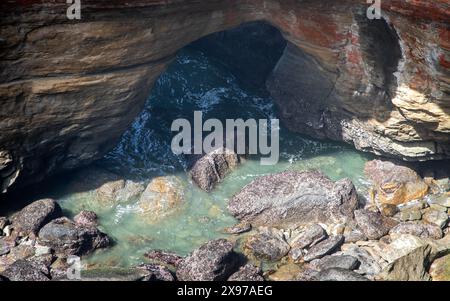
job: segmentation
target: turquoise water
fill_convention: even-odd
[[[170,130],[171,122],[177,118],[193,119],[193,110],[201,110],[204,114],[204,118],[244,118],[276,118],[276,109],[265,87],[247,86],[239,81],[225,65],[200,51],[188,48],[180,52],[175,61],[161,77],[156,84],[142,114],[137,119],[116,148],[102,160],[98,164],[117,173],[126,179],[132,179],[146,183],[159,176],[176,176],[179,182],[183,201],[176,212],[155,223],[150,223],[139,214],[138,201],[118,202],[110,206],[105,206],[96,201],[93,192],[72,193],[60,198],[59,202],[67,214],[74,215],[83,210],[93,210],[98,214],[101,229],[111,236],[116,243],[112,248],[98,252],[86,259],[87,266],[130,266],[144,261],[143,254],[152,249],[162,249],[172,251],[185,255],[208,240],[226,236],[221,229],[232,225],[237,222],[227,212],[226,207],[227,201],[245,185],[257,177],[286,170],[300,170],[319,169],[335,180],[347,177],[354,182],[360,193],[364,194],[366,189],[366,181],[363,175],[363,166],[369,157],[354,150],[349,146],[338,143],[317,141],[290,132],[281,125],[280,134],[280,162],[273,166],[261,166],[258,157],[250,157],[235,171],[231,174],[211,193],[206,193],[197,188],[187,176],[187,163],[185,157],[174,155],[169,147],[173,134]]]

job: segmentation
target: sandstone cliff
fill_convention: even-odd
[[[450,158],[450,8],[447,0],[382,0],[382,20],[370,20],[365,17],[366,1],[286,0],[172,0],[104,1],[82,0],[82,20],[67,20],[66,15],[67,1],[12,0],[0,2],[0,189],[5,192],[13,183],[22,185],[39,180],[51,173],[73,168],[99,158],[112,147],[142,108],[154,82],[180,48],[203,36],[255,20],[265,20],[280,29],[289,44],[267,84],[281,112],[281,118],[290,129],[319,137],[347,141],[362,150],[409,160]]]

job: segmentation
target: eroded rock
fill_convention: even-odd
[[[342,222],[353,219],[353,213],[357,205],[357,198],[355,188],[350,181],[346,179],[334,182],[318,171],[304,172],[289,171],[281,173],[258,178],[246,186],[229,201],[228,208],[232,215],[241,220],[250,223],[255,226],[263,225],[272,226],[283,226],[292,227],[320,222],[328,224]]]
[[[256,234],[249,237],[245,243],[244,248],[248,253],[257,258],[270,261],[275,261],[279,260],[288,254],[290,247],[285,238],[283,232],[277,229],[273,228],[261,227]]]
[[[44,245],[50,246],[53,249],[59,254],[70,255],[82,255],[87,254],[99,248],[104,248],[110,245],[110,240],[107,235],[103,233],[94,227],[88,227],[77,225],[67,218],[60,218],[54,220],[43,227],[39,232],[39,241]]]
[[[51,220],[57,218],[61,216],[61,208],[54,200],[50,199],[42,199],[34,202],[27,206],[17,213],[11,218],[13,227],[17,232],[27,234],[32,233],[36,234],[43,226]]]
[[[209,242],[197,249],[193,251],[191,255],[186,258],[180,263],[176,273],[177,279],[181,281],[224,281],[237,270],[239,263],[239,256],[233,250],[234,244],[224,239],[217,239]]]
[[[364,209],[354,211],[355,219],[359,227],[368,239],[376,240],[387,234],[388,234],[389,230],[399,223],[390,218],[382,216],[379,212],[374,212]]]
[[[365,172],[374,185],[375,199],[378,203],[396,205],[403,204],[413,200],[423,198],[428,192],[428,186],[418,174],[413,170],[405,166],[396,164],[389,161],[373,160],[365,164]]]

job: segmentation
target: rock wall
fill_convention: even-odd
[[[366,1],[260,0],[142,0],[132,1],[114,0],[104,1],[82,0],[82,20],[68,20],[66,16],[67,1],[12,0],[0,2],[0,189],[5,192],[12,184],[22,185],[40,180],[49,174],[83,165],[99,158],[112,147],[142,108],[154,82],[180,48],[203,36],[257,20],[265,20],[280,29],[289,44],[267,84],[281,110],[281,118],[292,130],[353,143],[358,149],[410,160],[450,158],[450,37],[450,8],[447,0],[382,0],[384,20],[370,21],[365,17]]]

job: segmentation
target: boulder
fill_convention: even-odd
[[[264,279],[262,275],[262,270],[259,268],[251,264],[247,264],[241,267],[240,267],[238,271],[232,274],[228,279],[228,281],[264,281]]]
[[[97,249],[106,247],[110,245],[110,240],[107,235],[103,233],[96,228],[83,226],[78,225],[66,218],[60,218],[55,220],[54,220],[43,227],[39,232],[39,239],[41,244],[49,246],[59,254],[70,255],[82,255],[87,254]]]
[[[131,181],[132,180],[116,179],[118,180],[109,181],[103,184],[95,191],[96,201],[104,206],[108,207],[112,207],[120,203],[128,202],[139,198],[140,195],[144,192],[145,188],[143,184]]]
[[[174,176],[167,176],[165,177],[159,177],[155,178],[150,182],[141,196],[138,204],[139,210],[138,214],[147,222],[153,224],[168,216],[175,214],[180,208],[184,202],[184,188],[180,179]]]
[[[318,281],[368,281],[370,280],[366,278],[355,272],[346,269],[340,268],[332,268],[330,269],[324,270],[318,273],[315,277]]]
[[[240,258],[237,253],[233,252],[234,244],[224,239],[219,239],[208,242],[192,252],[192,254],[186,258],[180,263],[176,273],[177,279],[181,281],[224,281],[236,271],[240,262]]]
[[[450,255],[447,255],[434,260],[430,268],[430,274],[434,282],[435,281],[450,281]]]
[[[237,219],[250,223],[254,226],[277,226],[293,228],[314,223],[342,223],[353,218],[353,212],[357,206],[357,197],[354,185],[347,179],[334,182],[318,171],[301,172],[287,171],[281,173],[260,177],[247,185],[229,201],[228,209]]]
[[[13,215],[11,219],[13,227],[16,231],[25,235],[31,233],[35,234],[47,223],[51,220],[57,218],[61,216],[61,209],[59,205],[52,199],[42,199],[34,202],[24,208],[20,211]]]
[[[390,230],[389,234],[409,234],[423,238],[441,239],[443,235],[442,229],[435,225],[416,222],[404,222],[406,223],[401,223],[396,226]]]
[[[245,252],[254,257],[258,259],[266,260],[271,261],[275,261],[279,260],[288,254],[290,247],[286,241],[283,232],[274,228],[261,227],[256,234],[249,237],[244,244],[244,248]]]
[[[213,190],[217,184],[223,180],[227,174],[237,167],[240,162],[240,158],[235,152],[225,148],[219,148],[211,152],[202,156],[201,158],[197,159],[191,168],[189,173],[194,183],[195,183],[203,190],[209,192]]]
[[[50,281],[49,277],[45,274],[43,272],[40,267],[37,266],[31,262],[27,260],[22,259],[15,262],[8,267],[2,274],[6,278],[11,281]]]
[[[323,257],[326,255],[332,254],[335,251],[341,246],[344,241],[344,237],[341,235],[335,235],[337,236],[332,236],[325,240],[315,245],[309,249],[307,253],[303,258],[304,262],[309,262],[315,259],[318,259]]]
[[[97,215],[95,212],[89,211],[82,211],[74,217],[74,221],[77,225],[82,226],[92,227],[96,227],[98,223],[97,220]]]
[[[373,188],[375,200],[378,204],[388,204],[397,205],[406,203],[412,200],[423,198],[428,192],[429,187],[415,171],[405,166],[396,164],[390,161],[374,160],[373,161],[367,162],[365,166],[365,173],[369,179],[373,182],[374,187]]]
[[[355,220],[359,227],[368,239],[376,240],[387,234],[391,228],[395,227],[399,223],[394,220],[390,218],[386,217],[382,215],[378,212],[374,212],[364,209],[354,211]]]
[[[326,256],[320,259],[315,260],[310,263],[309,267],[319,271],[325,270],[333,268],[339,268],[343,269],[352,270],[357,269],[360,263],[358,259],[352,256],[348,255],[332,255],[330,256]]]

